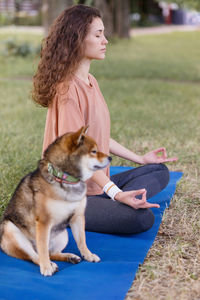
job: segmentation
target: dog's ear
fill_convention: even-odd
[[[83,142],[86,132],[87,133],[89,125],[85,126],[84,126],[80,128],[76,134],[77,136],[77,140],[76,144],[79,145]]]
[[[89,125],[85,125],[87,126],[84,126],[84,134],[86,135],[88,131]]]

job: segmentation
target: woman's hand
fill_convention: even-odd
[[[172,158],[168,158],[167,156],[166,149],[164,148],[160,148],[149,152],[142,156],[142,158],[143,164],[158,163],[162,163],[176,161],[179,159],[176,157]]]
[[[147,202],[146,197],[146,190],[144,189],[139,189],[141,190],[136,190],[130,191],[120,192],[116,194],[115,199],[118,201],[128,205],[134,208],[134,209],[145,208],[150,208],[154,207],[157,208],[161,207],[157,204],[152,204]],[[135,197],[140,195],[142,195],[142,199],[139,199]]]

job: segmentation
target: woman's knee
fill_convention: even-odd
[[[138,233],[146,231],[152,227],[154,223],[154,215],[150,209],[140,209],[136,210],[128,206],[118,202],[114,202],[104,198],[99,199],[88,197],[88,203],[86,209],[85,215],[86,219],[86,230],[100,232],[104,233],[119,234],[131,234]]]
[[[155,220],[155,216],[154,215],[150,209],[140,209],[142,210],[142,214],[140,222],[141,227],[142,231],[146,231],[150,229],[153,225]]]
[[[161,187],[161,189],[164,189],[167,185],[169,181],[170,173],[169,175],[169,170],[165,164],[158,164],[157,167],[158,174],[157,179],[158,177]]]
[[[154,215],[150,209],[138,209],[137,211],[136,224],[133,224],[136,222],[134,221],[132,225],[132,230],[136,232],[134,233],[138,233],[143,232],[148,230],[153,226],[155,219]]]
[[[126,217],[126,218],[119,217],[117,228],[118,233],[127,234],[131,234],[140,233],[148,230],[153,226],[155,218],[151,210],[149,209],[139,209],[137,210],[132,210],[132,213],[127,214]]]

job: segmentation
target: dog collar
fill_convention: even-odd
[[[80,180],[80,179],[70,175],[69,174],[65,172],[59,171],[55,168],[53,166],[51,163],[48,163],[48,172],[55,177],[55,180],[61,183],[75,184],[79,182]]]

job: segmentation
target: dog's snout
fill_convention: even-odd
[[[108,160],[111,162],[112,161],[112,157],[110,156],[108,156]]]

